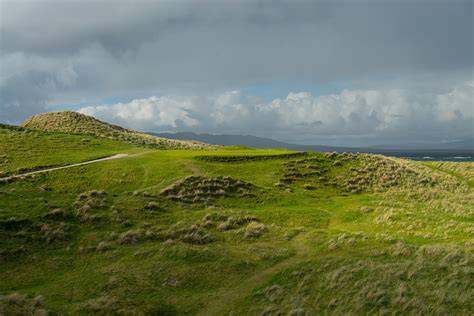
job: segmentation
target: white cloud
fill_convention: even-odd
[[[448,121],[455,120],[458,118],[463,118],[472,119],[474,115],[474,81],[461,86],[457,87],[448,93],[436,96],[436,111],[438,119],[445,122]]]
[[[123,124],[133,128],[138,129],[172,128],[177,128],[182,126],[193,127],[199,122],[190,116],[188,111],[194,106],[192,98],[171,96],[153,97],[134,100],[128,103],[121,103],[110,105],[89,106],[80,109],[78,112],[102,118],[111,121]]]
[[[348,139],[363,141],[371,140],[376,143],[388,141],[412,141],[458,139],[472,135],[473,111],[473,96],[474,87],[470,82],[454,88],[446,93],[419,94],[409,90],[344,90],[339,94],[315,96],[307,92],[290,92],[286,98],[266,102],[256,97],[243,95],[240,91],[231,91],[216,95],[203,97],[193,96],[165,96],[134,100],[128,103],[92,106],[78,110],[83,113],[142,130],[156,131],[165,130],[190,130],[200,132],[223,133],[242,133],[279,138],[289,141],[311,143],[324,142],[338,136],[342,143],[349,146]]]

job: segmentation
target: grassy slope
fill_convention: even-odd
[[[474,187],[474,164],[470,162],[426,162],[425,165],[426,165],[434,170],[444,172],[449,174],[467,183],[472,187]]]
[[[21,173],[19,169],[38,169],[50,166],[58,166],[85,161],[108,156],[118,153],[131,153],[141,151],[131,145],[116,141],[96,138],[91,136],[63,134],[65,133],[45,132],[0,124],[0,174]]]
[[[42,294],[49,309],[63,314],[97,312],[146,314],[227,314],[231,311],[241,314],[265,314],[371,313],[386,311],[461,314],[472,314],[473,276],[472,250],[473,216],[472,209],[473,191],[463,180],[419,163],[384,159],[373,156],[335,156],[322,154],[301,157],[255,160],[249,159],[232,162],[193,159],[195,155],[218,156],[250,156],[288,153],[281,150],[236,150],[202,152],[178,151],[150,151],[120,159],[49,173],[3,185],[0,189],[1,240],[0,293],[7,294],[15,292],[27,294],[29,298],[13,297],[25,310],[37,308],[31,298]],[[253,183],[255,196],[239,196],[230,191],[228,198],[218,198],[207,204],[188,204],[170,200],[160,195],[160,191],[186,176],[193,174],[206,177],[227,176]],[[225,231],[218,230],[215,226],[246,215],[255,216],[267,228],[260,237],[246,238],[250,224],[244,223]],[[55,218],[44,216],[56,208],[62,208],[65,213]],[[79,197],[80,193],[92,190],[106,190],[106,195],[95,194]],[[317,170],[322,175],[300,176],[309,170]],[[206,241],[206,233],[212,234],[213,241],[205,244],[192,244]],[[6,308],[12,308],[11,297],[2,301]],[[289,185],[273,185],[292,177]],[[83,203],[90,203],[91,209],[85,209]]]
[[[139,146],[145,146],[160,149],[180,149],[184,150],[209,149],[213,148],[213,146],[195,141],[184,141],[162,138],[153,136],[140,132],[123,128],[119,126],[100,121],[90,116],[75,112],[69,111],[61,112],[49,112],[31,116],[22,123],[22,126],[38,130],[88,135],[92,135],[97,137],[122,141],[128,143]]]

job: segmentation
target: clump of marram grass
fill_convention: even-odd
[[[246,227],[244,237],[247,238],[256,238],[261,236],[268,230],[266,226],[262,223],[254,222],[250,222]]]
[[[40,225],[39,232],[40,237],[49,243],[65,241],[69,239],[69,236],[72,229],[72,226],[66,223],[62,222],[58,224],[56,223],[44,224]]]
[[[76,216],[83,222],[98,218],[90,213],[96,209],[100,209],[106,207],[107,203],[107,193],[102,190],[93,190],[79,194],[77,198],[73,204],[73,206],[76,210]]]
[[[239,233],[243,229],[247,238],[260,236],[267,230],[265,225],[259,223],[256,217],[249,215],[240,215],[230,216],[218,213],[212,213],[206,215],[199,221],[195,224],[187,227],[171,227],[164,231],[157,233],[157,238],[164,240],[172,240],[179,241],[190,244],[201,245],[210,243],[216,240],[216,239],[210,230],[215,229],[222,232],[239,229]]]
[[[66,220],[72,216],[68,213],[62,208],[56,208],[44,215],[43,214],[43,218],[51,220]]]
[[[146,191],[137,191],[139,190],[133,192],[134,197],[135,196],[140,196],[148,198],[153,196],[150,192]]]
[[[161,195],[169,199],[187,203],[203,203],[210,202],[219,197],[248,197],[253,196],[252,191],[256,188],[250,183],[249,183],[229,177],[223,177],[209,178],[198,176],[189,176],[164,189],[160,193]]]
[[[217,227],[218,230],[222,231],[226,231],[238,228],[243,225],[245,224],[254,222],[258,222],[258,219],[254,217],[249,215],[244,215],[246,216],[228,216],[226,220],[221,222]]]
[[[355,232],[351,233],[347,232],[347,233],[338,234],[332,239],[327,242],[328,249],[330,250],[334,250],[341,247],[346,246],[351,246],[357,243],[359,243],[368,239],[368,237],[365,233],[361,232]]]
[[[118,242],[123,245],[124,244],[135,244],[148,240],[152,240],[156,238],[156,234],[153,231],[149,230],[141,229],[137,229],[139,230],[130,230],[121,234],[118,238]]]
[[[192,225],[189,229],[183,231],[179,239],[183,241],[183,242],[192,244],[196,244],[200,245],[210,243],[214,241],[214,237],[208,232],[204,229],[203,228],[196,225]]]
[[[145,207],[145,210],[147,210],[151,212],[159,210],[161,210],[161,208],[158,202],[152,201],[150,201],[150,203],[149,201]]]
[[[277,284],[275,284],[264,288],[254,293],[253,296],[258,299],[263,298],[273,303],[277,303],[281,302],[284,298],[286,293],[285,289],[281,286]]]
[[[48,309],[43,296],[39,295],[32,298],[22,294],[17,293],[13,293],[8,295],[0,296],[0,315],[48,315],[49,313]]]
[[[275,187],[279,187],[282,188],[287,187],[287,184],[284,183],[280,181],[279,181],[275,183],[274,184]]]
[[[375,210],[372,208],[367,206],[363,206],[359,208],[360,212],[365,214],[370,213],[371,213]]]
[[[251,215],[236,215],[230,216],[222,214],[216,213],[208,214],[201,220],[196,224],[200,226],[208,228],[216,227],[219,231],[223,232],[241,228],[245,225],[252,223],[258,223],[259,221],[257,218]]]
[[[326,152],[324,155],[325,157],[329,159],[333,159],[337,157],[338,156],[337,152]]]
[[[412,247],[409,246],[402,242],[397,242],[390,248],[389,252],[391,256],[399,257],[398,256],[406,257],[412,254],[414,252],[413,251]]]
[[[173,229],[171,228],[158,234],[160,239],[167,240],[176,240],[184,242],[184,243],[200,245],[211,243],[215,240],[214,236],[204,227],[199,225],[192,225],[188,227]]]
[[[110,243],[105,241],[101,241],[97,246],[95,250],[98,252],[102,253],[113,249],[113,245]]]
[[[220,231],[226,231],[234,229],[238,227],[238,226],[232,223],[233,222],[229,222],[225,221],[227,222],[223,222],[218,225],[217,228]]]

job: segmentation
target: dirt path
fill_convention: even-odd
[[[56,167],[34,171],[29,172],[21,174],[13,175],[7,177],[1,178],[0,179],[1,180],[7,180],[11,179],[18,178],[35,174],[47,172],[51,171],[64,169],[73,167],[85,165],[98,162],[104,161],[121,158],[128,156],[128,154],[117,154],[112,156],[93,160],[88,161],[64,166]]]
[[[304,238],[307,237],[305,233],[301,233],[292,239],[291,246],[297,251],[293,256],[262,271],[258,271],[253,275],[243,280],[233,287],[220,289],[214,297],[210,297],[208,305],[203,308],[197,315],[219,315],[226,311],[230,307],[242,300],[257,286],[269,281],[274,275],[303,261],[307,257],[311,250]]]

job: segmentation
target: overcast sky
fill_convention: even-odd
[[[48,111],[71,109],[135,129],[149,131],[184,131],[249,134],[298,143],[359,146],[375,144],[461,140],[473,135],[474,114],[473,43],[473,0],[425,0],[237,1],[92,1],[0,0],[0,122],[17,124],[32,114]]]

